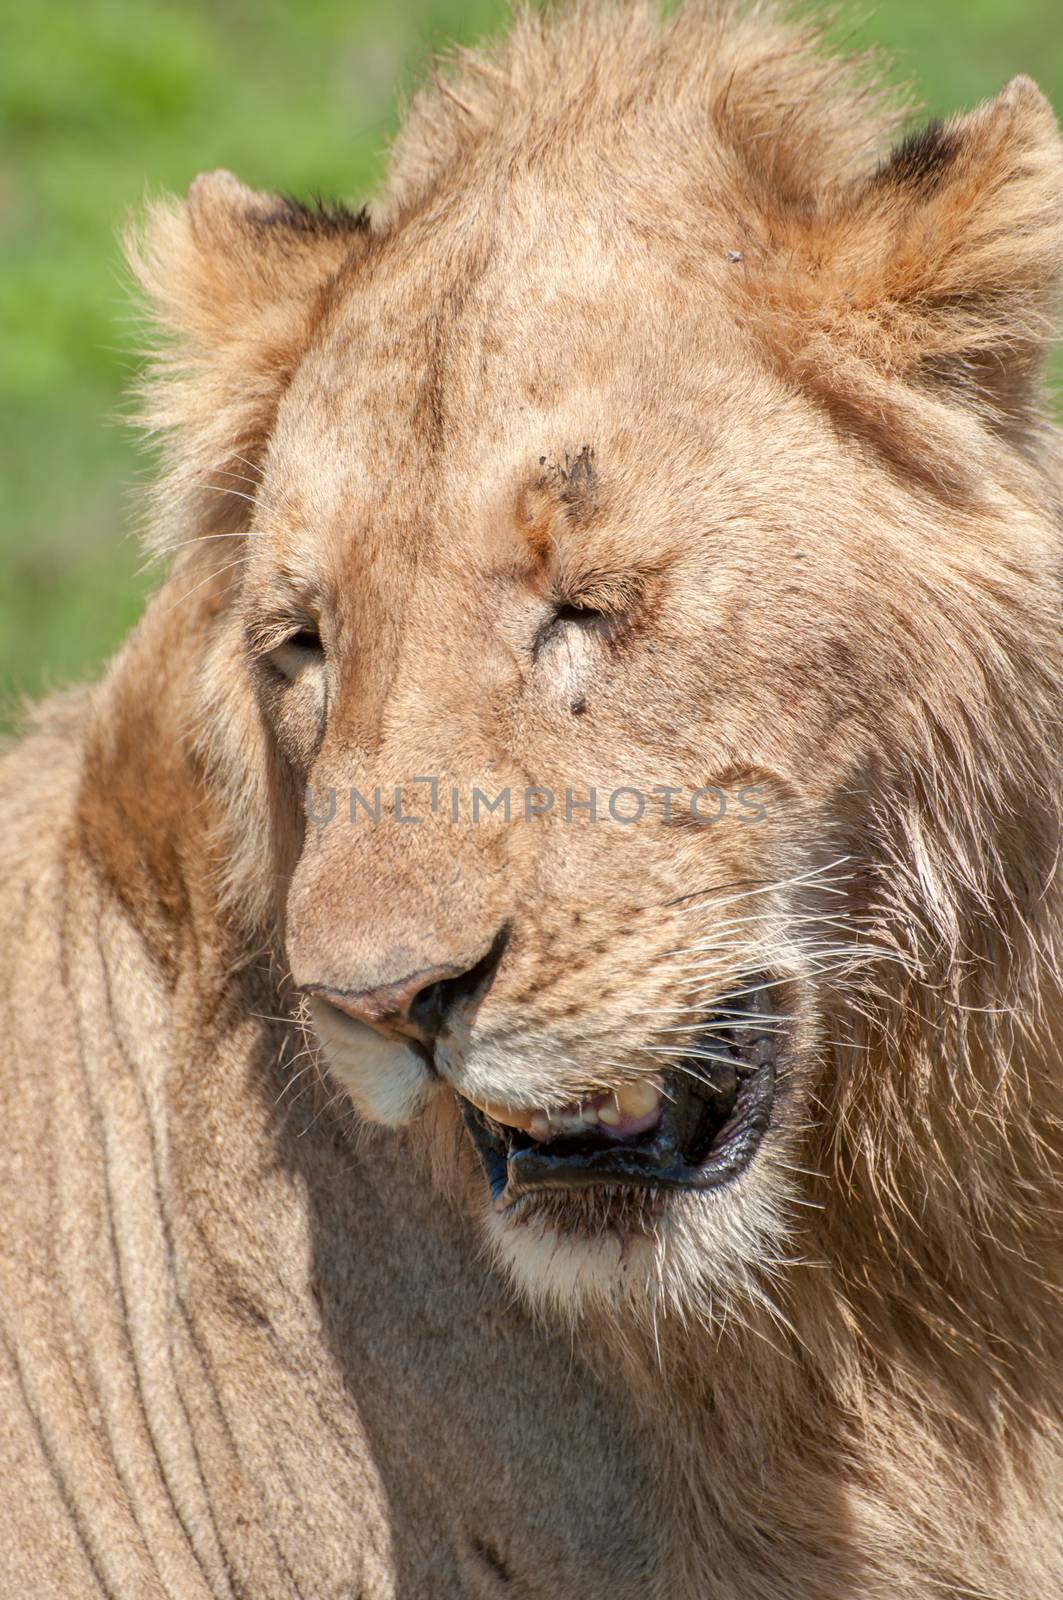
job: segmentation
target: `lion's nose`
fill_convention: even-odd
[[[434,1042],[446,1023],[461,1006],[479,998],[489,985],[501,958],[508,932],[503,929],[480,959],[471,964],[443,964],[418,970],[386,984],[359,990],[343,990],[308,984],[307,989],[350,1017],[368,1025],[384,1035],[412,1038],[427,1044]]]

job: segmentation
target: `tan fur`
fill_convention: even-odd
[[[1049,109],[1030,82],[890,152],[900,120],[868,76],[771,12],[682,11],[665,23],[637,0],[522,16],[494,52],[457,55],[411,106],[386,192],[370,218],[300,209],[214,173],[152,212],[131,258],[168,339],[147,380],[145,421],[168,440],[152,538],[171,571],[100,687],[52,704],[0,769],[7,865],[1,896],[5,1033],[0,1473],[10,1493],[0,1537],[2,1592],[37,1596],[666,1597],[670,1600],[1043,1600],[1063,1590],[1060,890],[1060,467],[1041,380],[1063,254],[1063,150]],[[672,1197],[647,1236],[621,1236],[604,1204],[577,1226],[535,1199],[500,1218],[461,1127],[452,1090],[529,1109],[626,1083],[683,1054],[706,1006],[750,973],[772,973],[787,1039],[772,1127],[751,1167],[727,1189]],[[340,1028],[303,988],[367,989],[421,968],[474,964],[504,926],[509,938],[490,989],[441,1045],[434,1079],[413,1050]],[[467,815],[471,790],[574,789],[755,789],[764,820],[699,826],[653,799],[641,823]],[[314,624],[325,653],[283,676],[285,640]],[[385,791],[380,821],[347,820],[347,795]],[[550,623],[555,606],[596,608],[599,624]]]

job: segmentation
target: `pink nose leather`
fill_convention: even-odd
[[[362,991],[351,992],[322,988],[315,990],[321,997],[351,1018],[364,1023],[385,1035],[411,1037],[427,1043],[437,1035],[449,1008],[447,991],[441,987],[450,980],[462,977],[466,969],[454,966],[438,966],[411,974],[394,983]]]

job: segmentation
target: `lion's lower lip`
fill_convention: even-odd
[[[662,1114],[655,1126],[628,1139],[618,1139],[604,1131],[589,1130],[541,1143],[523,1130],[497,1122],[459,1095],[463,1116],[499,1210],[534,1192],[587,1189],[596,1186],[704,1190],[719,1188],[736,1178],[750,1164],[768,1127],[774,1100],[777,1033],[770,1025],[770,1011],[762,999],[759,1008],[764,1016],[764,1031],[737,1033],[725,1057],[717,1028],[713,1035],[713,1061],[692,1057],[663,1074],[665,1097]]]

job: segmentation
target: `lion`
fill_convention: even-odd
[[[579,2],[519,16],[500,45],[449,57],[409,109],[382,197],[363,213],[253,192],[224,171],[151,208],[129,255],[162,335],[143,384],[142,421],[164,450],[150,532],[166,576],[101,683],[48,702],[3,762],[4,1112],[0,1573],[11,1596],[602,1600],[1044,1600],[1063,1591],[1063,1251],[1059,839],[1063,803],[1060,453],[1043,383],[1063,256],[1063,147],[1046,100],[1023,78],[975,111],[911,134],[868,62],[833,55],[817,30],[770,11]]]

